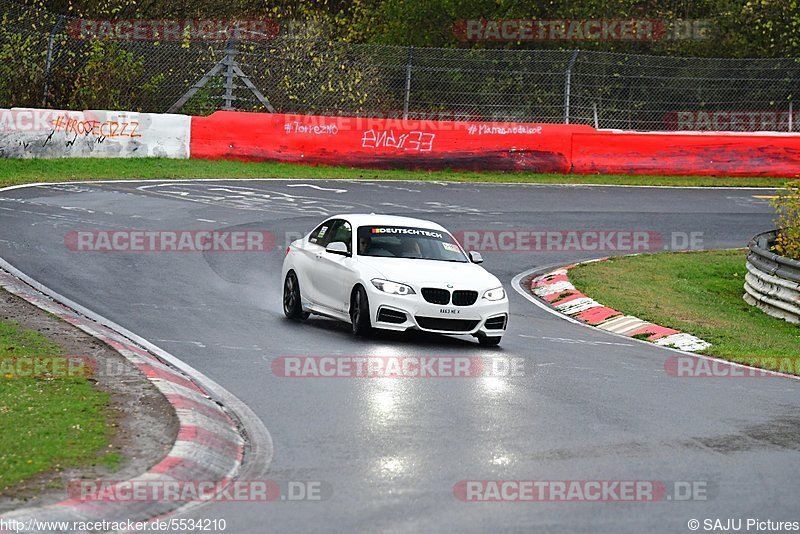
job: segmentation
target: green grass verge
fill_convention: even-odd
[[[797,372],[797,365],[787,369],[786,361],[797,362],[800,357],[800,327],[769,316],[744,302],[745,250],[678,253],[666,253],[613,258],[607,261],[582,265],[570,270],[569,280],[581,291],[605,305],[659,325],[670,327],[698,336],[713,345],[705,353],[734,361],[772,369]]]
[[[580,175],[488,172],[377,170],[337,167],[320,167],[285,163],[154,159],[77,159],[29,160],[5,159],[0,164],[0,187],[43,181],[54,182],[62,181],[128,179],[246,178],[355,179],[449,181],[500,183],[582,184],[680,186],[704,186],[779,187],[789,180],[778,178],[751,177],[747,178],[674,176]]]
[[[27,368],[19,364],[21,358],[37,358],[46,361],[63,356],[61,348],[39,333],[23,329],[14,322],[0,321],[0,387],[0,466],[0,493],[4,493],[15,485],[41,473],[65,468],[98,463],[112,470],[119,464],[118,454],[103,454],[111,439],[111,422],[108,410],[109,395],[96,388],[87,377],[71,373],[59,372],[32,377],[26,376]],[[21,375],[8,371],[20,371]]]

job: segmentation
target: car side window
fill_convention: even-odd
[[[324,222],[313,231],[309,236],[309,242],[315,244],[322,246],[326,246],[326,239],[329,235],[330,228],[335,221],[329,220]]]
[[[334,242],[344,242],[348,251],[352,253],[351,247],[352,241],[352,227],[346,220],[336,220],[331,228],[329,240],[325,244],[325,246]]]

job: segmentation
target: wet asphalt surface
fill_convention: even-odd
[[[743,247],[751,236],[773,226],[767,191],[340,181],[241,181],[145,182],[39,186],[0,192],[0,257],[47,286],[131,330],[189,363],[241,398],[261,417],[273,438],[275,454],[267,477],[277,481],[320,481],[325,489],[324,501],[208,504],[189,516],[226,519],[229,532],[350,531],[429,532],[435,531],[640,532],[687,532],[688,519],[724,518],[797,520],[796,492],[800,487],[800,400],[797,381],[786,379],[684,379],[668,376],[663,365],[675,353],[569,323],[536,307],[510,288],[511,278],[523,271],[624,252],[575,250],[484,252],[485,267],[502,280],[510,296],[511,325],[499,348],[483,349],[471,338],[396,333],[364,340],[351,337],[348,325],[319,317],[297,325],[282,315],[280,270],[286,242],[310,230],[328,215],[345,212],[379,212],[420,217],[441,223],[453,232],[476,230],[615,230],[652,232],[654,250],[682,243],[687,234],[699,235],[705,248]],[[439,379],[285,379],[272,374],[271,361],[281,356],[454,356],[523,358],[525,376]],[[677,480],[706,488],[705,500],[642,502],[462,502],[453,495],[459,480],[538,480],[657,480],[672,488]],[[223,253],[133,253],[73,252],[64,242],[70,230],[186,230],[233,229],[263,230],[276,235],[276,247],[269,252]]]

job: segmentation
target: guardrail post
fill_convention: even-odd
[[[412,67],[414,47],[409,45],[408,51],[406,71],[403,112],[403,119],[407,121],[409,111],[410,101],[410,97],[412,74]]]
[[[569,125],[570,109],[571,81],[571,76],[573,67],[578,55],[579,50],[574,50],[567,66],[565,77],[564,102],[564,123]]]
[[[225,80],[224,86],[225,90],[223,110],[234,110],[233,102],[236,98],[233,93],[235,82],[235,66],[236,44],[235,38],[231,37],[228,41],[225,51],[224,63],[226,67]]]
[[[48,40],[46,59],[44,74],[44,81],[42,103],[42,107],[46,109],[47,105],[49,88],[49,80],[55,44],[55,37],[66,18],[64,15],[59,15],[49,35]]]

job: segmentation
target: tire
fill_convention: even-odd
[[[287,318],[297,321],[307,319],[310,314],[303,311],[299,283],[294,272],[290,270],[285,279],[283,293],[283,310]]]
[[[490,347],[493,346],[498,346],[503,336],[487,336],[483,335],[481,336],[477,336],[478,341],[480,346]]]
[[[367,294],[363,287],[359,286],[353,292],[351,297],[350,314],[353,334],[357,336],[367,336],[372,332],[372,328],[370,318],[369,304]]]

